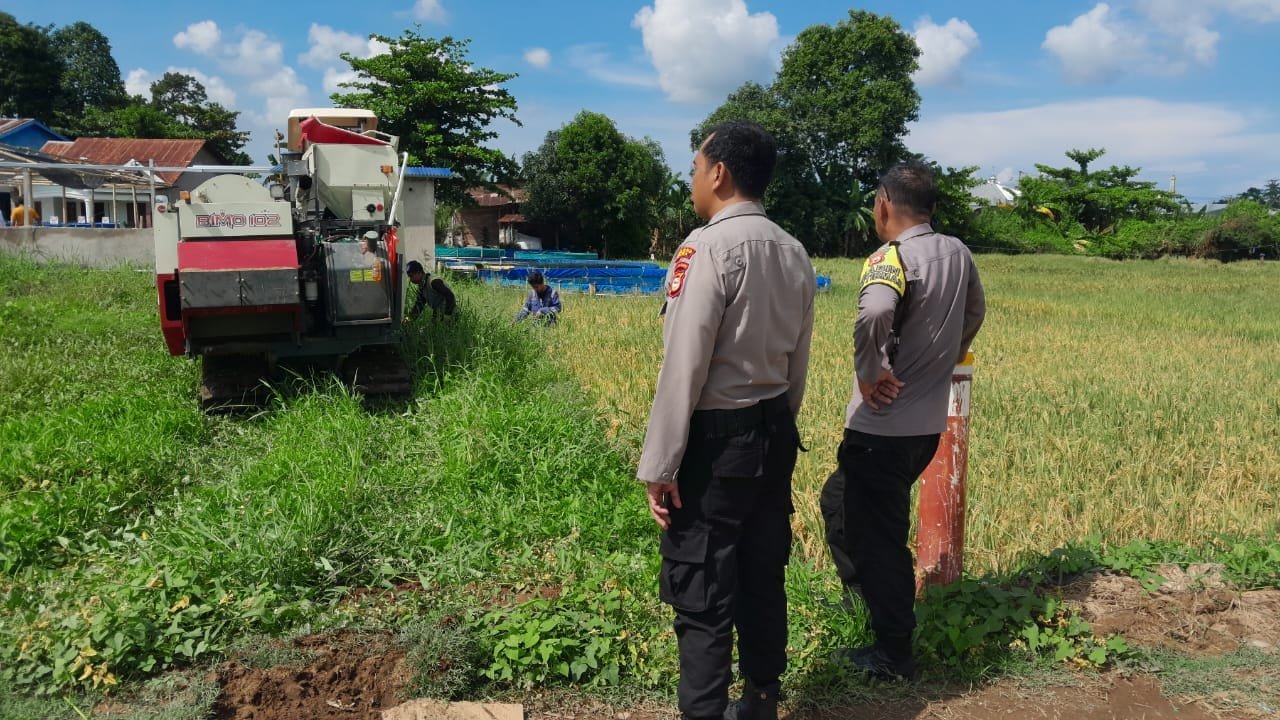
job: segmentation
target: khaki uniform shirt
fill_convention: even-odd
[[[664,356],[637,474],[638,479],[649,482],[674,482],[687,446],[691,415],[695,410],[744,408],[786,392],[792,413],[798,413],[804,393],[814,315],[815,276],[809,256],[800,243],[767,218],[760,202],[743,202],[726,207],[678,247],[668,272],[664,327]]]
[[[929,225],[922,223],[901,233],[896,250],[887,243],[870,256],[864,266],[854,331],[855,376],[852,396],[846,411],[846,429],[882,436],[913,436],[944,432],[947,424],[947,405],[954,366],[965,356],[985,317],[985,296],[972,255],[959,239],[934,232]],[[876,410],[864,404],[856,382],[875,383],[882,368],[889,368],[904,385],[893,402]],[[895,315],[905,311],[896,357],[890,366],[888,351]],[[900,301],[906,289],[906,308]]]

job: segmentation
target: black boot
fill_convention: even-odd
[[[745,680],[743,695],[741,699],[730,703],[724,714],[724,720],[777,720],[778,703],[781,698],[780,683],[776,681],[768,685],[758,686],[749,678]]]

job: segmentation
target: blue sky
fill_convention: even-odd
[[[743,81],[771,79],[783,48],[806,26],[843,20],[851,6],[890,15],[917,38],[924,52],[916,80],[923,102],[907,146],[948,165],[977,165],[982,175],[1013,179],[1040,163],[1065,166],[1067,148],[1105,147],[1104,163],[1143,167],[1142,177],[1166,187],[1176,174],[1178,191],[1202,202],[1280,177],[1280,100],[1275,75],[1280,53],[1280,0],[1116,0],[1106,3],[1065,0],[1031,3],[924,0],[876,1],[858,5],[822,0],[403,0],[171,3],[65,1],[48,6],[0,0],[0,7],[24,22],[63,25],[83,19],[106,33],[130,90],[138,93],[167,70],[190,72],[203,80],[212,98],[242,113],[240,126],[253,132],[250,155],[264,161],[271,135],[291,107],[324,106],[346,67],[337,54],[376,52],[368,33],[395,35],[419,22],[423,34],[471,38],[471,60],[499,71],[520,73],[508,86],[518,102],[522,128],[503,122],[496,146],[519,157],[583,109],[606,113],[627,135],[653,137],[664,146],[670,166],[681,171],[689,164],[688,131]]]

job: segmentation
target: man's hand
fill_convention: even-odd
[[[670,525],[670,512],[666,505],[666,501],[669,497],[674,508],[682,508],[682,504],[677,483],[660,483],[648,482],[646,485],[649,511],[656,523],[665,531]]]
[[[881,410],[881,404],[886,406],[892,403],[905,383],[897,379],[889,369],[882,369],[875,383],[865,383],[859,378],[858,386],[864,402],[874,410]]]

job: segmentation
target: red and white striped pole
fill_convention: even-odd
[[[960,578],[963,566],[970,403],[973,368],[973,353],[967,353],[965,359],[953,371],[946,430],[941,436],[937,452],[922,476],[918,498],[919,521],[917,543],[917,592],[921,592],[925,585],[953,583]]]

